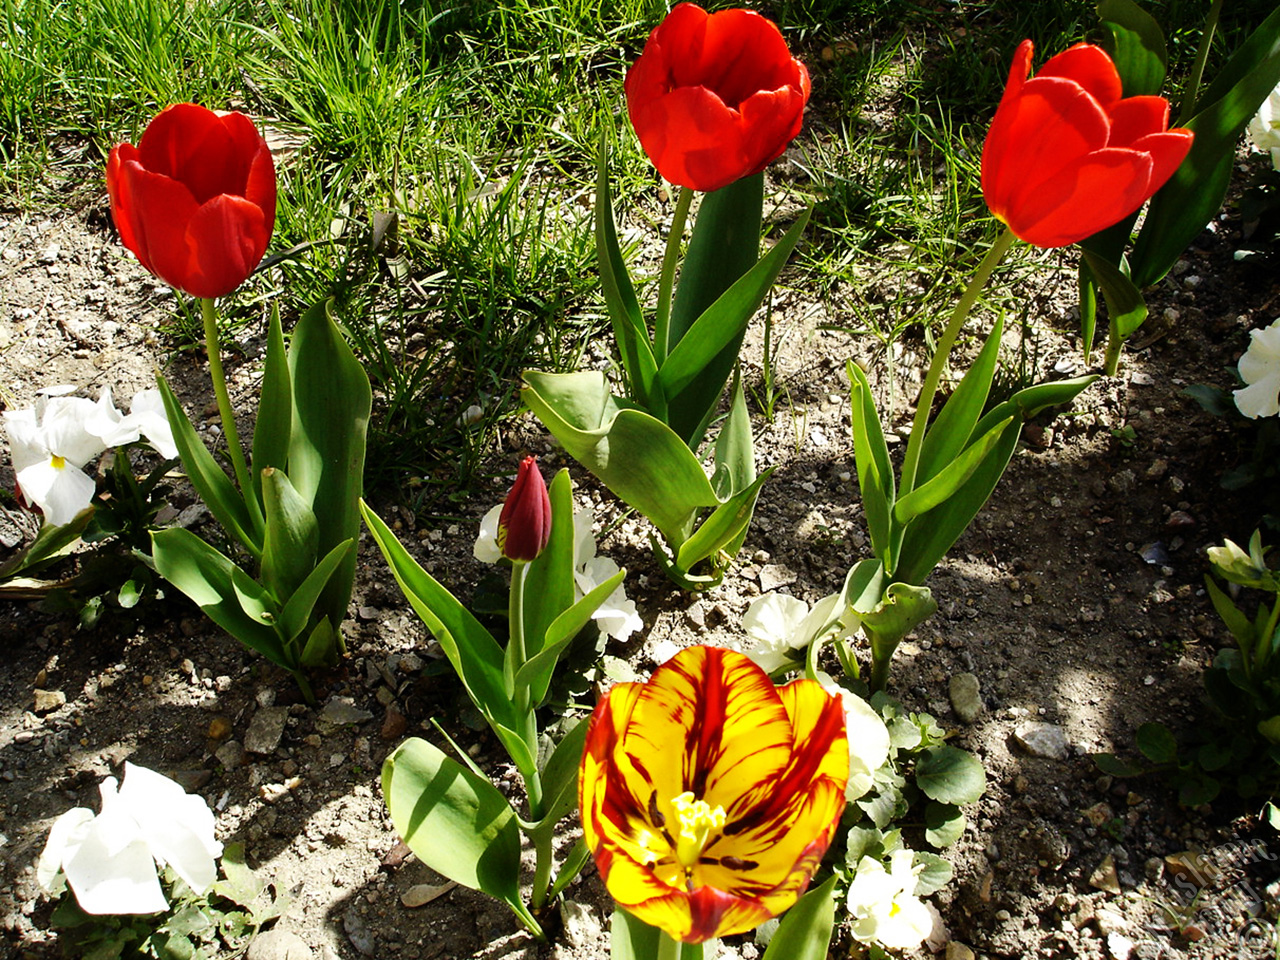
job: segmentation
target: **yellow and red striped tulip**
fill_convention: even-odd
[[[654,672],[649,682],[616,684],[593,712],[578,782],[584,835],[610,894],[625,910],[687,944],[746,931],[789,908],[803,894],[831,841],[844,807],[849,760],[842,704],[815,682],[801,679],[778,689],[752,660],[734,651],[698,646],[684,650]]]

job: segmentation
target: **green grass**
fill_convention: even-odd
[[[0,202],[18,207],[101,201],[101,166],[112,144],[135,139],[157,110],[181,99],[250,112],[287,151],[280,157],[278,222],[270,253],[299,249],[263,271],[223,308],[229,342],[260,331],[272,305],[289,320],[311,301],[335,295],[343,323],[374,377],[377,400],[370,453],[371,483],[383,489],[400,489],[425,511],[438,510],[479,470],[500,424],[513,410],[521,368],[572,369],[593,337],[604,336],[589,218],[596,152],[603,134],[614,138],[611,172],[622,221],[650,227],[659,220],[658,180],[627,129],[621,79],[666,6],[655,0],[487,0],[449,5],[417,0],[0,0]],[[943,315],[995,231],[977,188],[980,146],[1018,41],[1034,38],[1039,60],[1096,32],[1094,5],[1084,0],[768,0],[759,8],[778,22],[813,77],[814,94],[804,132],[777,172],[791,199],[816,206],[809,232],[784,280],[842,305],[840,326],[890,345]],[[1172,87],[1184,79],[1204,5],[1190,0],[1149,0],[1170,36]],[[1228,5],[1214,55],[1220,59],[1272,5],[1254,0]],[[1059,259],[1022,256],[987,297],[996,310],[1005,304],[1010,281],[1029,269],[1054,269]],[[178,318],[171,330],[174,348],[189,346],[198,329]]]

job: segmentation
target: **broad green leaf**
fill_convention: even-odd
[[[1166,274],[1183,251],[1222,206],[1231,175],[1235,146],[1250,120],[1280,80],[1280,9],[1276,9],[1263,21],[1223,67],[1199,101],[1197,112],[1186,125],[1196,136],[1185,161],[1152,200],[1131,256],[1133,283],[1140,289],[1155,283]]]
[[[676,555],[676,566],[682,571],[689,571],[702,560],[714,557],[723,550],[730,558],[737,553],[751,520],[756,500],[763,485],[772,473],[772,467],[749,486],[719,506],[702,522],[698,528],[679,548]]]
[[[764,960],[826,960],[835,921],[835,904],[833,893],[838,877],[832,876],[824,883],[806,893],[783,915],[781,923],[771,939],[764,955]]]
[[[986,789],[986,775],[982,764],[973,754],[946,744],[941,744],[922,751],[916,765],[916,784],[927,797],[941,803],[961,805],[978,801]]]
[[[552,513],[552,525],[547,545],[539,556],[528,564],[524,575],[523,616],[525,650],[518,662],[511,661],[511,674],[513,678],[525,663],[538,655],[544,646],[548,629],[552,623],[574,604],[575,588],[574,576],[575,544],[573,486],[567,469],[561,469],[554,476],[548,490]],[[544,690],[531,702],[536,705]],[[512,654],[513,645],[509,644],[508,655]]]
[[[1158,22],[1131,0],[1101,0],[1097,6],[1099,16],[1110,35],[1103,44],[1116,66],[1121,78],[1124,97],[1159,94],[1165,77],[1167,56],[1164,36]]]
[[[861,616],[861,627],[871,643],[874,663],[887,662],[901,640],[916,626],[937,612],[937,604],[928,588],[896,582],[888,586],[880,603],[875,609]]]
[[[950,862],[940,856],[924,851],[915,851],[913,859],[913,867],[924,866],[917,875],[914,894],[921,897],[930,895],[947,885],[952,879],[954,871]]]
[[[217,624],[241,642],[279,666],[294,671],[298,665],[289,660],[276,629],[245,613],[233,584],[233,570],[245,576],[232,561],[186,529],[173,528],[152,532],[153,559],[160,575],[194,602]]]
[[[224,879],[214,882],[213,892],[245,908],[250,908],[254,902],[265,890],[266,886],[246,864],[243,843],[234,842],[225,845],[220,862],[221,871]]]
[[[367,426],[371,408],[371,391],[368,376],[331,318],[327,301],[312,306],[297,323],[288,356],[293,393],[293,425],[289,450],[288,477],[303,500],[310,504],[318,523],[317,554],[325,554],[336,544],[358,536]],[[340,624],[346,615],[354,577],[356,558],[353,551],[326,585],[318,604],[333,624]]]
[[[619,406],[609,392],[605,375],[597,370],[558,375],[526,370],[521,398],[569,453],[622,500],[645,515],[676,547],[687,537],[687,529],[700,509],[720,504],[698,459],[669,427],[644,412]]]
[[[916,477],[916,489],[941,472],[965,447],[986,402],[998,363],[1000,342],[1003,329],[1003,317],[998,317],[981,351],[927,431],[922,446]]]
[[[877,559],[864,559],[853,566],[846,576],[841,595],[845,605],[861,615],[870,613],[880,606],[883,600],[886,581],[883,564]]]
[[[584,718],[575,723],[559,742],[541,770],[540,776],[543,795],[543,807],[542,820],[548,829],[554,829],[555,825],[572,810],[576,808],[578,800],[578,777],[589,720]]]
[[[274,627],[278,620],[279,606],[268,590],[239,567],[234,565],[230,569],[232,587],[236,597],[245,614],[257,621]]]
[[[723,500],[743,491],[755,481],[754,447],[750,415],[746,405],[739,369],[735,370],[730,410],[717,438],[714,451],[715,469],[712,482],[717,496]]]
[[[285,602],[280,614],[280,628],[287,642],[291,643],[297,639],[306,627],[316,603],[325,585],[349,552],[355,552],[355,539],[338,544],[313,566],[306,578]]]
[[[700,422],[709,419],[735,363],[747,325],[764,300],[803,232],[810,216],[807,210],[770,251],[710,304],[675,345],[659,370],[658,379],[669,406],[669,418],[677,432],[695,446],[700,436],[679,430],[677,424],[692,423],[696,413]],[[681,282],[682,291],[690,268],[687,260]],[[701,409],[692,409],[691,404],[705,404]]]
[[[292,389],[285,346],[277,307],[273,305],[270,317],[268,338],[258,410],[253,439],[251,476],[260,499],[262,494],[262,471],[267,468],[287,469],[287,459],[292,429]]]
[[[32,542],[15,556],[0,565],[0,581],[15,576],[21,572],[31,572],[67,553],[72,549],[94,516],[95,507],[89,506],[79,512],[66,524],[54,525],[44,521]]]
[[[1092,754],[1093,761],[1100,771],[1109,775],[1126,779],[1144,774],[1148,771],[1144,768],[1123,760],[1109,753]]]
[[[1015,417],[1011,416],[992,427],[968,446],[927,482],[900,496],[894,504],[893,517],[897,523],[905,525],[951,498],[974,474],[1013,423]]]
[[[1008,417],[1016,416],[1017,420],[1007,428],[967,482],[953,495],[934,509],[916,518],[906,530],[893,577],[905,583],[921,584],[966,528],[986,502],[1001,477],[1016,446],[1020,433],[1020,423],[1046,408],[1069,402],[1098,377],[1090,376],[1035,385],[1019,391],[984,415],[974,427],[974,436],[981,436]]]
[[[187,476],[212,515],[228,533],[257,560],[261,559],[262,543],[254,534],[248,511],[243,498],[199,438],[195,430],[163,376],[157,373],[157,385],[161,393],[168,421]]]
[[[647,328],[624,262],[617,239],[608,169],[607,141],[602,137],[597,166],[597,185],[595,215],[596,250],[601,278],[601,288],[612,322],[615,338],[628,382],[630,394],[644,407],[652,410],[654,385],[657,373],[657,366]]]
[[[405,596],[438,641],[474,703],[492,724],[499,723],[519,740],[517,733],[522,725],[506,692],[503,680],[503,651],[491,635],[467,609],[413,559],[385,523],[361,501],[361,508],[365,521]]]
[[[530,708],[539,707],[545,697],[560,655],[581,629],[590,622],[592,615],[622,582],[625,577],[625,569],[620,569],[615,575],[597,586],[553,621],[546,629],[545,635],[537,653],[518,668],[514,680],[516,690],[527,689],[529,693],[528,702]]]
[[[520,863],[520,836],[513,809],[496,788],[423,739],[413,737],[400,745],[385,761],[382,771],[382,790],[396,830],[415,855],[432,870],[460,884],[502,900],[519,913],[524,910],[519,891]]]
[[[947,804],[930,801],[925,808],[925,837],[927,842],[935,848],[941,849],[951,845],[963,834],[967,821],[963,812],[954,804]]]
[[[316,622],[305,642],[299,655],[302,666],[309,668],[332,667],[337,665],[338,659],[335,631],[327,615]]]
[[[845,364],[851,387],[851,419],[860,492],[874,552],[887,569],[892,569],[891,542],[891,513],[895,499],[895,482],[893,469],[868,380],[862,370],[851,361]]]
[[[1244,657],[1251,658],[1256,635],[1252,622],[1215,583],[1211,576],[1205,574],[1206,589],[1214,608],[1236,641]]]
[[[1135,740],[1138,750],[1150,761],[1157,764],[1166,764],[1174,762],[1177,756],[1177,742],[1172,732],[1163,724],[1156,722],[1145,722],[1137,729]]]
[[[702,197],[674,296],[669,326],[668,363],[699,318],[728,290],[757,264],[760,240],[763,199],[763,173],[748,176]],[[704,375],[679,394],[666,392],[669,426],[692,448],[697,448],[741,348],[742,335],[730,340],[710,362],[699,366]]]
[[[590,850],[583,839],[580,837],[565,857],[548,894],[549,901],[554,902],[566,886],[576,878],[592,857]]]
[[[260,481],[264,508],[265,530],[262,564],[262,579],[276,597],[286,601],[302,583],[316,565],[318,540],[317,519],[309,506],[297,492],[282,469],[268,466],[261,471]]]

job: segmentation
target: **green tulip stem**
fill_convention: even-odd
[[[967,317],[992,274],[1016,238],[1007,227],[991,246],[955,307],[932,358],[918,401],[902,469],[899,497],[914,489],[918,463],[930,413],[941,377],[947,365],[951,351]]]
[[[660,367],[669,353],[670,319],[676,268],[687,217],[694,190],[681,186],[665,250],[661,274],[655,321],[653,348],[656,362]]]
[[[681,944],[664,931],[660,930],[658,936],[657,950],[655,960],[680,960],[681,952]]]
[[[229,396],[220,356],[220,346],[215,302],[213,298],[201,298],[201,302],[206,348],[212,382],[222,427],[238,485],[257,526],[262,526],[257,499],[254,495]]]
[[[554,856],[553,843],[554,837],[551,829],[537,831],[532,837],[535,849],[535,875],[533,881],[531,900],[531,908],[536,911],[543,907],[547,900],[551,884],[551,873]]]

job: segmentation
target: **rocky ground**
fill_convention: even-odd
[[[1228,536],[1244,541],[1256,522],[1255,506],[1219,489],[1221,472],[1241,454],[1234,434],[1181,393],[1191,383],[1226,385],[1250,328],[1271,322],[1280,292],[1274,258],[1234,259],[1241,242],[1228,219],[1193,248],[1152,298],[1153,320],[1140,331],[1120,376],[1092,386],[1069,414],[1033,427],[988,506],[929,581],[941,610],[900,647],[891,689],[910,709],[929,711],[985,764],[990,784],[953,849],[956,881],[933,899],[945,926],[932,945],[947,957],[1227,958],[1273,956],[1280,840],[1230,800],[1187,810],[1161,779],[1118,780],[1101,774],[1089,755],[1110,750],[1132,755],[1134,729],[1152,719],[1181,730],[1202,721],[1200,672],[1228,637],[1203,595],[1204,548]],[[0,675],[0,907],[5,955],[39,958],[58,954],[49,901],[37,890],[32,869],[52,820],[73,805],[97,807],[97,783],[127,759],[173,775],[217,810],[219,838],[244,842],[257,873],[293,899],[273,938],[260,938],[250,956],[596,959],[608,957],[608,898],[592,868],[569,888],[565,919],[548,946],[532,941],[505,909],[464,888],[450,888],[400,847],[379,794],[382,758],[407,735],[436,736],[429,721],[437,717],[505,787],[515,780],[396,587],[373,543],[364,539],[346,662],[319,684],[320,706],[303,705],[292,685],[174,595],[106,614],[92,631],[27,599],[0,600],[0,637],[9,667]],[[785,388],[772,423],[760,422],[759,461],[775,465],[740,562],[720,589],[698,598],[673,590],[649,557],[644,527],[573,467],[579,498],[596,506],[602,553],[623,563],[646,630],[609,651],[643,673],[689,643],[742,643],[741,615],[754,596],[777,589],[811,601],[838,588],[849,565],[868,554],[849,436],[845,358],[862,358],[885,393],[885,356],[864,341],[818,328],[840,319],[840,305],[787,291],[775,303],[778,377]],[[115,244],[97,208],[47,220],[0,210],[0,394],[11,407],[27,406],[45,384],[112,385],[119,398],[147,385],[166,354],[154,331],[175,302]],[[479,517],[505,493],[497,482],[465,504],[465,519],[429,527],[385,498],[376,504],[426,566],[464,597],[489,570],[470,556]],[[1032,274],[1040,371],[1081,372],[1066,272]],[[531,450],[547,471],[568,464],[532,419],[513,423],[491,461],[496,472]],[[209,417],[205,367],[189,353],[167,361],[190,409]],[[261,341],[251,338],[230,370],[238,409],[255,394]],[[918,365],[911,343],[897,350],[898,397],[911,396]],[[722,956],[751,960],[762,953],[748,937],[729,938]],[[953,703],[954,677],[974,677],[978,701]],[[178,490],[174,509],[191,506],[191,492]]]

